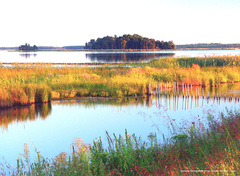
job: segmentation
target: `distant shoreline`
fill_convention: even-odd
[[[240,49],[240,48],[182,48],[180,49],[42,49],[35,51],[20,51],[23,52],[40,52],[45,51],[52,52],[50,51],[66,52],[73,51],[82,52],[86,51],[93,52],[134,52],[151,51],[182,51],[199,50],[236,50]],[[15,49],[0,49],[0,51],[18,52],[20,52],[19,50]]]
[[[233,50],[240,49],[240,43],[231,43],[227,44],[221,43],[196,43],[194,44],[182,44],[176,45],[176,49],[85,49],[83,45],[79,45],[61,46],[37,46],[37,51],[95,51],[93,52],[100,51],[107,51],[111,52],[116,51],[130,52],[139,51],[162,51],[181,50],[226,50]],[[19,47],[13,47],[1,46],[0,48],[0,52],[1,50],[14,51],[19,51]],[[29,52],[33,52],[31,51],[26,51]]]

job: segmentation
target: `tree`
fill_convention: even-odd
[[[120,49],[126,49],[126,47],[127,41],[122,38],[120,40],[121,44],[120,45]]]

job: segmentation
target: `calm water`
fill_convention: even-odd
[[[70,146],[76,137],[80,137],[86,142],[92,144],[92,140],[100,136],[105,140],[105,132],[120,134],[124,134],[126,128],[130,134],[134,133],[138,136],[141,136],[143,140],[147,141],[147,136],[151,133],[157,133],[161,139],[162,134],[169,137],[175,133],[182,131],[175,131],[171,128],[171,124],[175,124],[183,130],[190,127],[193,122],[206,124],[206,119],[207,113],[218,113],[225,110],[225,107],[232,109],[240,108],[240,104],[238,100],[240,96],[239,92],[240,88],[240,84],[226,85],[219,88],[208,89],[203,92],[209,92],[211,97],[221,94],[223,96],[220,100],[212,98],[208,100],[202,97],[198,98],[175,97],[168,95],[172,92],[167,91],[168,96],[153,96],[150,98],[138,98],[137,101],[133,98],[111,99],[91,100],[52,102],[51,104],[33,105],[29,107],[16,108],[7,110],[0,110],[0,128],[1,132],[0,137],[0,163],[6,161],[16,166],[16,160],[23,151],[24,143],[28,143],[33,157],[34,155],[34,146],[39,150],[44,157],[51,158],[64,151],[70,153],[71,151]],[[162,51],[140,52],[59,52],[55,51],[47,52],[38,52],[22,53],[16,52],[0,51],[0,63],[11,63],[15,62],[22,63],[32,62],[59,63],[85,63],[100,62],[104,63],[113,62],[146,61],[166,57],[172,57],[197,56],[202,57],[210,55],[240,55],[240,50],[200,50],[196,51]],[[232,96],[234,100],[229,100],[228,96]],[[226,94],[226,99],[223,98]]]
[[[49,158],[54,157],[61,152],[71,152],[70,146],[76,137],[80,137],[84,142],[92,144],[92,140],[101,136],[106,146],[106,138],[105,131],[112,133],[124,135],[125,128],[130,135],[134,133],[138,136],[141,136],[144,141],[148,141],[147,136],[152,133],[157,133],[160,140],[163,134],[168,137],[188,129],[194,121],[196,125],[207,124],[206,118],[208,113],[217,114],[222,111],[226,112],[224,108],[233,109],[240,109],[240,104],[239,100],[240,96],[240,84],[226,84],[219,88],[204,89],[205,97],[203,98],[201,93],[199,98],[195,97],[196,92],[202,92],[201,89],[193,88],[193,97],[183,97],[180,89],[180,97],[174,97],[171,90],[164,92],[168,96],[162,95],[158,95],[146,98],[138,97],[136,101],[135,98],[101,99],[70,101],[54,101],[50,104],[32,105],[29,107],[24,107],[5,110],[0,110],[0,127],[1,131],[0,138],[0,163],[6,161],[16,166],[16,160],[23,151],[24,143],[28,143],[30,147],[31,152],[34,160],[34,146],[39,150],[43,156]],[[177,125],[180,128],[176,131],[171,128],[171,124]],[[223,95],[221,99],[213,98],[220,94]],[[206,98],[207,92],[211,96],[210,100]],[[230,95],[233,99],[229,99]]]
[[[21,63],[33,63],[37,62],[46,63],[96,63],[94,62],[101,63],[107,63],[130,62],[146,62],[155,59],[170,57],[196,57],[227,55],[240,55],[240,50],[190,50],[188,51],[153,51],[131,52],[97,52],[75,51],[66,51],[62,52],[56,51],[50,51],[44,52],[46,51],[32,52],[18,52],[0,51],[0,63],[12,63],[16,62]]]

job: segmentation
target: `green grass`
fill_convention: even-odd
[[[198,64],[201,67],[214,67],[233,66],[240,66],[240,57],[238,56],[212,56],[207,57],[207,56],[205,57],[199,57],[173,58],[167,58],[155,60],[152,61],[148,64],[146,64],[154,67],[169,68],[176,66],[179,67],[190,67],[194,64]]]
[[[178,134],[162,143],[158,139],[156,134],[150,134],[148,143],[143,141],[134,135],[129,135],[126,130],[124,136],[111,135],[106,133],[108,145],[104,147],[101,138],[93,142],[92,146],[85,143],[78,137],[72,145],[72,154],[61,153],[53,159],[45,159],[36,148],[37,157],[34,162],[30,162],[30,152],[27,144],[24,145],[24,152],[21,157],[17,161],[17,168],[10,171],[9,175],[186,175],[186,173],[181,171],[199,170],[206,171],[196,175],[208,175],[212,174],[227,175],[239,175],[240,173],[240,122],[240,113],[237,111],[229,111],[227,116],[222,115],[218,121],[210,115],[208,117],[208,128],[200,128],[194,125],[183,134]],[[194,172],[188,172],[187,175],[194,175]],[[207,172],[212,170],[216,172]],[[226,171],[226,173],[220,172],[221,171]]]

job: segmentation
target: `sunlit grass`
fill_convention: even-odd
[[[152,86],[150,88],[155,89],[157,85],[161,82],[163,86],[167,84],[171,86],[173,82],[188,84],[199,86],[218,86],[223,83],[230,82],[240,82],[240,75],[239,56],[222,56],[220,57],[198,58],[172,58],[155,60],[148,63],[135,63],[129,64],[131,67],[124,67],[124,65],[120,64],[116,67],[103,67],[83,68],[75,66],[54,67],[48,64],[32,65],[20,65],[16,64],[9,68],[0,67],[0,107],[3,108],[22,105],[28,105],[37,102],[47,102],[53,99],[73,98],[82,97],[121,97],[137,95],[144,95],[147,93],[149,82]]]

